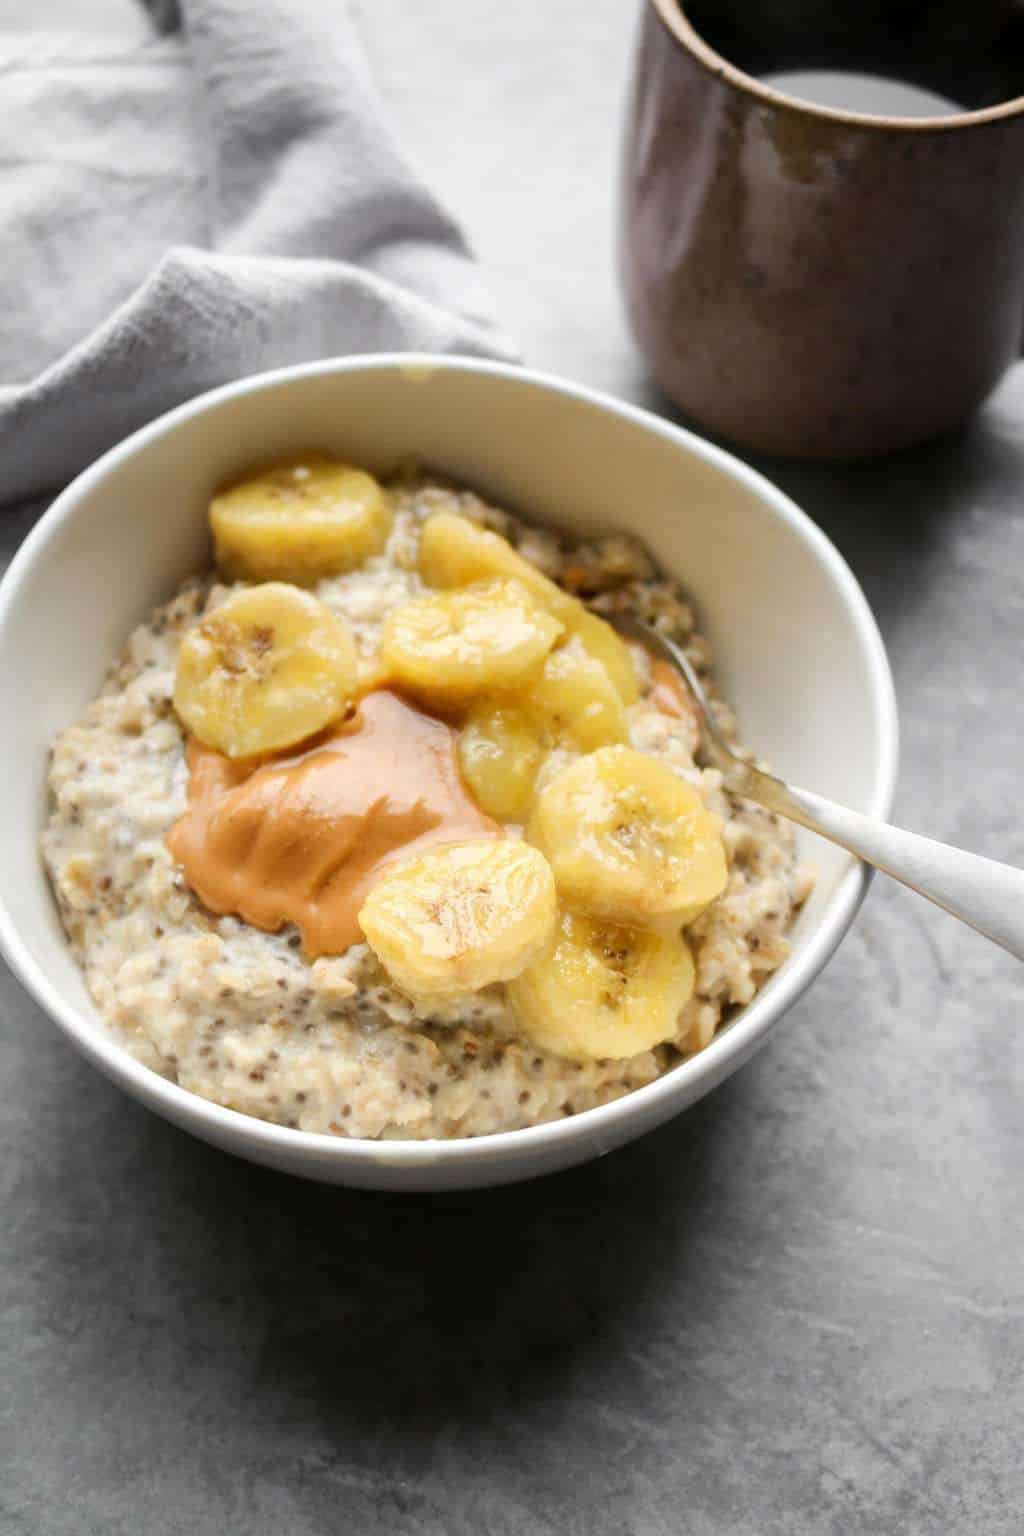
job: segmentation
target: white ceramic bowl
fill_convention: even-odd
[[[324,1181],[386,1189],[450,1189],[515,1181],[604,1154],[687,1107],[742,1065],[829,958],[855,914],[868,882],[865,870],[832,846],[807,838],[819,882],[795,929],[792,955],[751,1004],[698,1056],[617,1102],[553,1124],[488,1137],[424,1143],[346,1140],[269,1125],[207,1102],[147,1071],[121,1048],[97,1016],[65,941],[39,856],[48,746],[57,731],[80,716],[133,625],[207,557],[206,507],[214,486],[254,461],[320,445],[379,472],[412,454],[531,518],[577,532],[630,529],[693,594],[713,645],[724,693],[739,712],[745,738],[791,779],[867,813],[888,814],[895,776],[897,732],[892,681],[881,641],[862,591],[831,543],[781,492],[738,460],[665,421],[590,391],[530,372],[478,361],[384,356],[315,364],[242,381],[172,411],[103,457],[64,492],[26,540],[0,588],[0,716],[8,731],[7,789],[0,805],[0,946],[22,983],[93,1063],[142,1102],[196,1136],[255,1161]]]

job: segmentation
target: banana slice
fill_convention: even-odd
[[[578,635],[573,635],[567,642],[551,652],[536,683],[530,687],[526,707],[550,745],[563,745],[582,752],[625,741],[628,734],[623,702],[606,669],[586,648]]]
[[[482,703],[471,711],[459,735],[458,750],[462,775],[478,804],[485,812],[501,821],[520,822],[525,820],[531,804],[534,784],[543,756],[542,745],[530,716],[522,709],[512,705]]]
[[[559,619],[569,633],[577,635],[588,652],[606,668],[626,705],[636,702],[639,692],[635,671],[628,648],[608,622],[591,612],[523,557],[503,537],[455,514],[439,512],[426,521],[421,532],[418,561],[421,578],[428,586],[445,589],[458,588],[483,579],[513,579],[525,587],[538,604]]]
[[[574,609],[562,618],[569,632],[577,637],[593,659],[601,664],[611,679],[625,705],[634,704],[639,697],[639,687],[635,668],[628,647],[611,625],[576,601]]]
[[[367,473],[321,455],[312,454],[282,464],[231,488],[213,498],[209,512],[218,567],[232,580],[283,580],[308,585],[354,568],[385,545],[392,518],[387,496],[375,479]]]
[[[228,599],[185,634],[179,652],[174,700],[178,715],[197,739],[234,759],[264,754],[301,742],[340,716],[357,689],[357,658],[354,642],[346,624],[310,594],[281,582],[245,588]]]
[[[528,840],[543,851],[552,865],[560,894],[569,905],[611,921],[644,924],[664,918],[693,917],[693,908],[707,906],[725,887],[727,873],[720,818],[707,811],[698,793],[659,761],[625,746],[610,746],[591,753],[558,774],[539,793],[527,829]]]
[[[509,699],[482,699],[470,711],[459,736],[460,767],[464,778],[481,808],[503,822],[524,822],[530,812],[535,782],[547,750],[558,747],[581,753],[627,739],[627,728],[623,702],[604,667],[591,656],[576,637],[549,653],[540,672]]]
[[[536,567],[516,552],[506,539],[456,514],[441,512],[428,518],[421,531],[418,561],[420,575],[427,586],[445,589],[460,588],[482,580],[514,579],[527,589],[536,602],[559,618],[570,611],[575,601]]]
[[[444,846],[384,874],[373,888],[359,915],[359,923],[371,948],[398,987],[414,998],[435,999],[455,997],[514,977],[549,944],[557,921],[557,901],[550,867],[536,850],[514,840],[482,840]]]
[[[695,966],[687,944],[678,932],[662,933],[607,923],[570,910],[561,919],[555,944],[508,985],[508,996],[523,1030],[534,1043],[553,1054],[575,1060],[628,1058],[676,1036],[680,1011],[694,992]]]
[[[515,687],[537,672],[562,631],[562,625],[549,613],[540,608],[517,581],[501,580],[477,583],[458,591],[432,593],[389,613],[381,634],[380,655],[395,685],[441,708],[458,706],[483,693],[499,692]]]

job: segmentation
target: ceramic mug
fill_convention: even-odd
[[[822,458],[877,454],[920,441],[960,423],[983,400],[1020,349],[1024,305],[1024,16],[1014,4],[957,0],[762,0],[645,0],[625,141],[621,230],[621,272],[631,325],[659,383],[690,418],[717,434],[762,452]],[[887,100],[886,81],[910,81],[918,116],[869,114],[794,96],[791,71],[812,69],[822,86],[873,78]]]

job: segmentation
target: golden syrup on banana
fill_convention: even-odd
[[[503,835],[503,829],[479,809],[460,777],[453,729],[387,690],[368,693],[354,718],[289,754],[261,760],[233,761],[191,738],[187,746],[189,806],[168,836],[167,845],[196,895],[214,913],[236,915],[262,930],[273,931],[290,922],[300,930],[306,955],[339,954],[363,937],[356,918],[375,878],[386,866],[436,844]]]

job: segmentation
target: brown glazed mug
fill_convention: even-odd
[[[620,266],[631,325],[659,383],[685,413],[714,433],[764,452],[819,458],[877,454],[922,440],[958,424],[982,401],[1019,351],[1024,311],[1024,11],[1015,0],[684,0],[645,0],[625,141]],[[763,78],[806,70],[857,72],[941,94],[940,116],[875,116],[801,99]]]

